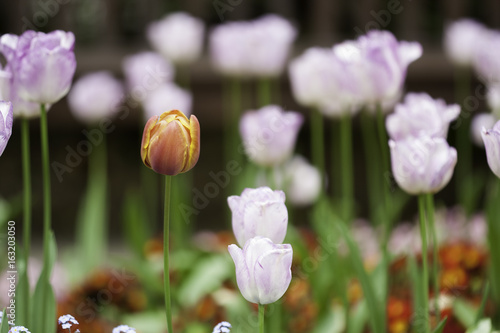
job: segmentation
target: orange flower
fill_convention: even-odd
[[[141,157],[145,165],[158,173],[166,175],[176,175],[190,170],[197,163],[200,152],[200,126],[197,118],[193,114],[189,119],[180,111],[176,110],[172,110],[163,113],[161,116],[154,116],[149,119],[145,126],[141,147]]]

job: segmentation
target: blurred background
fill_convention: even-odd
[[[0,35],[6,33],[20,34],[25,30],[51,31],[57,29],[73,31],[76,37],[77,69],[75,79],[90,71],[109,70],[118,78],[123,78],[121,63],[124,56],[151,49],[145,36],[145,29],[149,23],[175,11],[184,11],[205,21],[208,34],[213,26],[229,21],[253,19],[267,13],[275,13],[289,19],[297,28],[299,32],[291,57],[312,46],[329,46],[347,39],[353,39],[371,29],[387,29],[392,31],[398,40],[416,40],[424,46],[423,56],[410,66],[406,82],[406,91],[425,91],[435,98],[443,98],[449,103],[454,102],[453,66],[445,56],[442,45],[443,29],[446,23],[462,17],[471,17],[491,28],[500,28],[500,0],[446,0],[440,1],[424,0],[361,0],[357,1],[323,0],[298,1],[276,0],[188,0],[180,1],[158,0],[20,0],[0,2]],[[215,72],[205,51],[204,56],[190,68],[190,89],[194,96],[193,113],[199,118],[202,129],[202,151],[198,164],[193,170],[194,188],[201,189],[210,181],[209,171],[217,172],[225,169],[223,150],[223,78]],[[108,136],[110,225],[112,238],[120,237],[124,192],[139,187],[141,162],[139,149],[142,132],[140,113],[133,108],[128,116],[114,121],[115,128]],[[86,187],[87,163],[85,157],[82,163],[64,175],[61,182],[52,173],[53,213],[53,228],[57,235],[67,235],[67,240],[71,241],[80,200]],[[12,137],[0,161],[0,198],[12,203],[7,218],[21,221],[22,180],[19,123],[15,121]],[[82,131],[86,127],[73,118],[64,99],[52,107],[49,113],[50,161],[64,163],[69,149],[74,148],[84,138]],[[39,119],[33,119],[30,123],[31,128],[33,193],[33,233],[35,238],[40,235],[42,224],[42,197],[39,142]],[[221,229],[227,227],[228,211],[225,194],[222,190],[193,221],[195,229]],[[307,110],[299,106],[292,97],[286,72],[279,79],[281,103],[285,109],[303,112],[308,122]],[[355,154],[355,160],[361,167],[355,172],[356,192],[360,214],[363,215],[366,198],[363,191],[365,173],[362,165],[361,154]],[[471,109],[476,112],[485,110],[484,90],[478,81],[474,81],[472,86],[477,92]],[[310,156],[308,125],[304,124],[299,138],[298,151],[306,156]],[[244,105],[248,110],[255,107],[253,86],[248,85]],[[453,202],[454,183],[438,195],[438,200]],[[487,170],[484,151],[478,148],[474,151],[476,163]],[[360,149],[359,129],[355,127],[354,148]],[[454,129],[450,128],[450,142],[453,143]]]

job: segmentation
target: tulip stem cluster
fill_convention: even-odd
[[[165,185],[164,218],[164,238],[163,242],[164,264],[164,290],[165,302],[167,325],[169,333],[173,333],[171,306],[170,278],[169,273],[169,232],[170,212],[171,176],[166,175],[165,178]]]
[[[23,234],[25,261],[28,262],[31,240],[31,205],[32,207],[31,198],[32,197],[31,186],[30,153],[29,119],[23,117],[21,120],[21,130],[22,152],[23,183],[23,208],[24,212],[23,217],[24,217]]]
[[[429,280],[428,266],[427,245],[427,229],[426,225],[425,200],[426,199],[424,193],[418,196],[419,215],[420,233],[421,237],[422,255],[422,293],[423,307],[422,312],[424,315],[424,320],[422,321],[424,326],[424,333],[430,332],[429,321],[429,300],[428,302],[429,292],[428,282]]]
[[[352,117],[348,114],[344,114],[341,119],[340,134],[341,171],[341,182],[343,205],[342,212],[343,210],[343,217],[348,223],[353,215],[354,187],[353,169],[352,138]]]

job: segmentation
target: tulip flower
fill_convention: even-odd
[[[46,34],[42,32],[37,32],[29,30],[18,37],[14,35],[4,35],[0,40],[2,53],[6,56],[8,63],[12,70],[18,83],[18,93],[23,99],[40,104],[49,104],[57,102],[68,93],[76,67],[76,63],[75,56],[73,51],[75,39],[73,33],[58,30]]]
[[[225,75],[232,76],[265,77],[276,77],[283,71],[292,43],[297,35],[296,30],[287,20],[275,15],[267,15],[252,21],[231,22],[216,27],[210,35],[209,45],[211,58],[215,68]]]
[[[87,123],[94,123],[105,117],[111,117],[118,111],[118,107],[123,97],[123,85],[107,71],[101,71],[88,74],[80,78],[74,85],[68,96],[68,102],[73,115],[80,120]]]
[[[497,177],[500,177],[500,120],[492,128],[487,130],[484,127],[481,134],[483,139],[487,157],[488,164],[490,168]]]
[[[291,161],[286,164],[284,172],[284,181],[287,197],[292,204],[299,206],[309,205],[315,202],[321,193],[322,185],[322,181],[320,173],[318,169],[309,163],[306,159],[301,156],[296,156]]]
[[[197,118],[192,114],[189,120],[181,111],[175,110],[165,112],[159,116],[154,116],[149,119],[145,126],[141,147],[141,156],[144,163],[147,167],[152,169],[156,172],[165,175],[176,175],[187,171],[194,167],[198,160],[200,151],[200,126]]]
[[[485,26],[478,22],[471,19],[461,19],[446,26],[444,37],[444,47],[447,55],[456,65],[463,66],[471,66],[478,48],[478,42],[487,30]]]
[[[240,132],[242,137],[245,150],[249,158],[255,163],[262,166],[273,166],[281,164],[290,156],[293,151],[299,130],[303,122],[303,117],[300,113],[294,112],[285,112],[278,106],[274,105],[270,105],[262,108],[257,111],[247,112],[241,117],[240,124]]]
[[[416,42],[398,41],[389,31],[377,31],[373,30],[362,36],[357,40],[362,53],[362,57],[365,62],[368,85],[365,86],[364,99],[367,105],[373,105],[381,103],[386,100],[393,100],[402,90],[408,66],[422,55],[422,46]]]
[[[164,110],[168,108],[183,110],[183,113],[187,116],[191,115],[192,101],[192,94],[188,91],[181,88],[172,82],[167,82],[160,85],[149,93],[143,101],[144,112],[147,119],[155,115],[158,115],[158,110]]]
[[[4,101],[0,101],[0,156],[2,155],[6,147],[8,141],[12,133],[13,119],[13,108],[11,103]]]
[[[476,50],[474,54],[474,58],[473,65],[478,74],[480,79],[487,84],[492,84],[490,83],[499,84],[500,82],[500,60],[498,56],[500,49],[500,31],[494,30],[488,30],[485,32],[476,36],[477,41]]]
[[[184,64],[191,63],[200,57],[202,51],[204,32],[205,29],[202,21],[183,12],[179,12],[170,14],[159,21],[151,23],[147,29],[147,36],[154,49],[171,61],[176,64]]]
[[[122,65],[123,71],[125,75],[127,89],[129,90],[133,98],[139,101],[141,101],[151,92],[164,83],[169,82],[174,78],[175,70],[170,62],[159,54],[154,52],[142,52],[127,57],[123,60]]]
[[[479,147],[484,147],[484,143],[482,135],[482,128],[493,128],[498,119],[494,115],[490,113],[480,113],[473,116],[470,128],[470,132],[471,138],[474,144],[475,144]]]
[[[439,137],[446,138],[450,122],[457,118],[460,112],[460,106],[456,104],[448,105],[441,99],[434,99],[426,93],[408,93],[405,98],[404,103],[396,105],[395,112],[387,117],[386,122],[387,131],[392,140],[400,140],[410,136],[415,137],[422,135],[426,135],[432,137]]]
[[[228,250],[236,266],[236,277],[238,286],[243,296],[247,301],[261,305],[272,303],[281,298],[286,291],[291,281],[291,267],[293,256],[293,251],[291,245],[287,244],[274,244],[270,239],[258,236],[251,239],[246,242],[242,250],[237,245],[233,244],[228,246]]]
[[[228,204],[232,212],[232,223],[233,231],[238,242],[242,246],[250,239],[257,236],[267,237],[275,243],[282,243],[286,235],[288,220],[288,212],[285,203],[285,192],[277,190],[275,192],[268,187],[261,187],[256,189],[247,188],[242,192],[241,196],[232,196],[228,197]]]
[[[398,141],[389,140],[391,154],[392,170],[396,181],[402,189],[411,194],[422,194],[435,193],[441,190],[450,180],[457,161],[457,154],[455,149],[449,146],[445,139],[439,137],[433,138],[426,136],[415,138],[412,137]]]

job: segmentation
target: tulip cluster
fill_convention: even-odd
[[[209,41],[210,55],[215,68],[224,75],[236,77],[276,77],[282,73],[292,44],[297,34],[296,30],[287,20],[275,15],[267,15],[252,21],[233,22],[224,24],[214,28],[210,35]]]
[[[293,256],[291,245],[287,244],[280,244],[285,238],[288,220],[288,214],[285,204],[285,194],[281,191],[272,191],[268,186],[255,189],[245,189],[241,196],[232,196],[228,198],[228,204],[232,211],[232,217],[233,231],[239,243],[243,249],[234,244],[230,245],[228,249],[236,267],[237,284],[244,298],[250,302],[260,304],[268,304],[277,301],[286,291],[291,281],[291,267]]]
[[[293,93],[297,101],[303,105],[320,109],[325,115],[333,117],[349,112],[353,113],[363,107],[374,109],[377,104],[388,107],[394,105],[401,94],[408,65],[420,57],[422,53],[421,44],[414,42],[398,42],[394,36],[388,31],[371,31],[366,35],[361,36],[356,40],[346,41],[331,48],[310,48],[302,55],[291,62],[289,72]]]
[[[457,154],[455,149],[449,146],[445,139],[447,135],[450,122],[458,116],[460,110],[458,105],[447,106],[444,101],[432,99],[428,94],[422,93],[418,94],[410,93],[405,97],[404,103],[396,105],[395,112],[388,116],[386,122],[387,130],[391,138],[389,142],[391,153],[392,168],[397,184],[407,192],[412,194],[435,193],[442,189],[450,180],[457,160]]]

